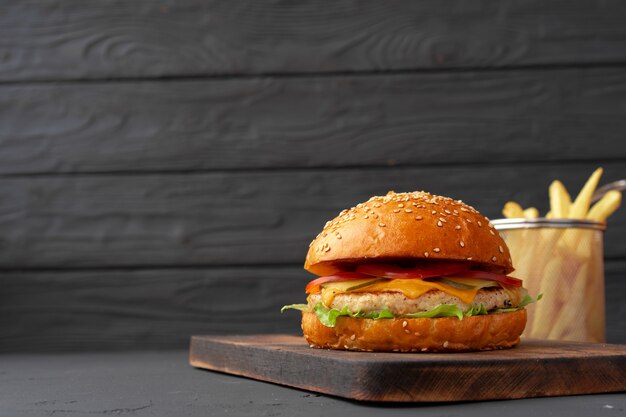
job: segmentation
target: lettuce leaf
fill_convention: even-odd
[[[471,316],[481,315],[485,315],[489,314],[489,313],[486,308],[483,304],[482,304],[475,306],[471,306],[470,310],[469,310],[463,314],[468,317]]]
[[[536,298],[531,297],[530,295],[526,294],[520,303],[519,306],[510,308],[498,309],[494,310],[493,313],[505,313],[517,311],[524,308],[528,305],[532,303],[534,303],[542,299],[543,298],[543,294],[539,294]]]
[[[456,317],[462,320],[464,314],[462,310],[456,305],[452,304],[441,304],[433,309],[426,311],[414,313],[403,315],[400,317],[417,318],[425,318],[448,317]]]
[[[341,316],[348,316],[354,318],[366,318],[375,319],[394,318],[395,316],[389,310],[385,309],[380,311],[368,312],[360,312],[352,313],[346,305],[342,310],[333,309],[329,309],[320,302],[314,306],[314,311],[321,323],[328,327],[334,327],[336,323],[336,319]]]
[[[333,308],[329,309],[320,302],[314,306],[314,311],[321,323],[328,327],[334,327],[338,317],[345,316],[356,318],[383,319],[392,318],[427,318],[450,317],[456,317],[461,320],[465,317],[492,314],[512,312],[522,309],[529,304],[536,302],[542,298],[541,294],[535,299],[528,295],[525,296],[518,307],[502,309],[497,309],[489,313],[483,304],[472,306],[468,311],[464,312],[456,305],[452,304],[442,304],[430,310],[426,311],[396,316],[391,311],[384,309],[380,311],[366,312],[351,312],[347,306],[340,310]],[[291,309],[306,311],[309,309],[307,304],[293,304],[282,307],[281,314],[284,310]]]
[[[308,309],[308,304],[293,304],[289,305],[286,305],[281,308],[280,312],[283,313],[285,310],[289,309],[293,309],[301,311],[307,311]]]

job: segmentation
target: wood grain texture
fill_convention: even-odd
[[[300,267],[233,267],[210,269],[157,269],[59,272],[40,271],[3,273],[3,289],[0,293],[0,352],[108,350],[187,348],[191,334],[244,334],[254,332],[300,333],[300,318],[297,314],[279,313],[283,305],[304,302],[304,286],[311,276]]]
[[[384,3],[344,0],[333,2],[240,1],[236,2],[195,0],[183,2],[147,0],[130,2],[120,0],[58,1],[46,2],[13,2],[4,6],[0,15],[0,80],[67,79],[193,75],[401,70],[420,68],[497,67],[528,65],[611,63],[626,61],[626,6],[619,0],[591,1],[476,1],[469,5],[461,0],[443,3],[433,0],[417,2],[389,1]]]
[[[385,75],[294,78],[257,78],[246,80],[81,83],[75,84],[0,86],[0,174],[114,172],[158,172],[188,170],[231,170],[322,167],[506,163],[559,161],[626,160],[626,120],[623,116],[626,105],[626,71],[618,68],[495,72],[455,72],[440,74]]]
[[[539,397],[626,391],[626,345],[605,345],[586,343],[525,340],[515,349],[467,353],[437,354],[367,353],[311,349],[300,337],[281,335],[253,335],[249,336],[193,336],[190,348],[190,364],[197,367],[248,377],[351,399],[367,401],[418,402],[467,401]]]
[[[626,326],[623,325],[626,320],[626,303],[624,303],[624,296],[626,293],[626,267],[626,260],[621,260],[617,261],[605,261],[605,288],[606,336],[606,340],[611,343],[619,343],[626,344]]]
[[[101,350],[187,348],[192,334],[246,334],[259,332],[301,334],[299,311],[287,311],[282,315],[278,312],[282,305],[305,302],[304,286],[313,276],[302,269],[301,265],[288,266],[268,266],[197,268],[177,268],[134,270],[22,271],[2,272],[2,288],[0,298],[0,352],[92,351]],[[606,267],[606,311],[607,341],[611,343],[626,343],[626,310],[622,298],[626,291],[626,261],[608,261]]]
[[[0,5],[0,266],[3,284],[0,293],[0,352],[185,347],[192,333],[299,332],[298,317],[278,314],[280,305],[300,301],[308,276],[300,267],[310,239],[340,210],[388,190],[425,189],[463,199],[496,218],[504,201],[512,199],[547,210],[547,184],[556,177],[577,190],[597,164],[606,167],[606,181],[622,178],[626,168],[626,72],[626,3],[619,1],[478,1],[364,2],[207,1],[29,0]],[[610,221],[605,241],[607,257],[607,334],[610,341],[626,342],[623,277],[626,272],[626,219],[620,212]]]
[[[547,188],[552,179],[561,177],[570,188],[579,189],[595,166],[596,162],[583,164],[518,165],[514,170],[509,165],[372,169],[358,170],[316,170],[205,173],[166,175],[110,175],[10,178],[0,179],[0,268],[59,268],[137,266],[281,264],[301,264],[311,240],[319,233],[325,222],[333,218],[342,210],[388,190],[405,191],[424,189],[437,194],[451,196],[473,205],[490,218],[498,217],[505,201],[513,198],[525,206],[536,205],[547,212]],[[615,215],[606,234],[606,256],[623,259],[626,255],[626,216]],[[605,181],[619,179],[626,170],[626,162],[605,163]]]

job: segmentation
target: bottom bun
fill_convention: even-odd
[[[346,350],[367,351],[422,352],[455,352],[489,350],[510,348],[518,344],[527,320],[526,310],[522,309],[515,312],[465,317],[461,320],[455,317],[428,318],[365,319],[345,317],[337,318],[336,327],[327,327],[322,324],[314,313],[303,312],[302,321],[302,328],[305,337],[311,347]]]

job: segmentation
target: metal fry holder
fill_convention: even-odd
[[[578,341],[605,342],[605,307],[603,245],[603,232],[606,228],[606,223],[584,220],[536,218],[538,219],[500,219],[491,221],[509,247],[515,269],[513,275],[524,280],[524,285],[533,297],[543,293],[543,298],[538,302],[527,306],[528,320],[526,328],[522,336],[531,338]]]

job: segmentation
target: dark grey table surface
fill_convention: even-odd
[[[0,417],[43,416],[47,417],[108,415],[149,416],[343,416],[480,416],[592,416],[597,417],[626,415],[626,393],[500,401],[447,404],[382,404],[360,403],[289,388],[244,378],[195,369],[187,365],[187,351],[164,351],[158,352],[126,352],[54,354],[8,354],[0,356]]]

